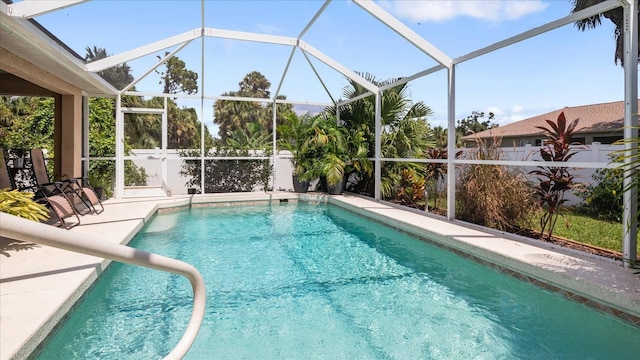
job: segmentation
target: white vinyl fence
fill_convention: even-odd
[[[161,155],[158,150],[132,150],[132,155],[137,158],[133,161],[136,165],[145,168],[147,175],[147,185],[152,186],[162,186],[162,166]],[[167,169],[167,175],[166,188],[174,195],[182,195],[188,193],[186,184],[189,179],[180,174],[184,160],[176,150],[168,150],[166,159]],[[287,151],[280,151],[276,156],[274,168],[275,172],[275,180],[270,178],[270,183],[276,191],[293,191],[292,176],[291,153]],[[609,163],[609,154],[614,151],[624,149],[619,145],[603,145],[596,142],[588,146],[574,147],[577,152],[570,162]],[[522,147],[508,147],[502,148],[503,160],[540,161],[541,166],[548,165],[541,161],[539,146],[526,145]],[[577,168],[572,170],[578,183],[592,184],[592,176],[597,169],[591,168]],[[571,204],[575,204],[581,201],[579,197],[572,195],[568,197]],[[526,171],[532,171],[533,167],[522,167]]]

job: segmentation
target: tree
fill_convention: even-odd
[[[194,149],[200,147],[201,139],[201,123],[199,122],[195,108],[181,107],[172,99],[167,99],[167,147],[170,149]],[[152,121],[153,126],[147,124],[150,137],[156,141],[160,141],[161,133],[160,124],[157,118],[141,115],[137,115],[137,119],[147,119]],[[154,97],[145,104],[144,107],[155,108],[163,108],[164,98],[158,97]],[[210,148],[213,140],[209,132],[207,127],[205,127],[205,148]],[[142,122],[139,126],[145,126]]]
[[[125,63],[97,72],[99,75],[117,89],[122,89],[126,86],[134,81],[134,77],[131,74],[131,68]],[[93,48],[87,46],[86,49],[85,61],[91,62],[102,59],[110,56],[104,48],[99,48],[94,45]]]
[[[247,136],[254,136],[249,128],[249,124],[256,123],[260,124],[260,128],[264,135],[272,133],[273,129],[273,107],[270,101],[266,106],[258,102],[246,101],[217,100],[214,105],[215,122],[219,128],[219,135],[224,143],[238,128],[245,132]],[[246,75],[238,84],[240,88],[236,91],[223,92],[222,96],[237,97],[262,98],[268,99],[271,94],[269,90],[271,83],[259,71],[252,71]],[[277,117],[276,122],[283,123],[287,113],[293,110],[292,104],[276,104]],[[279,95],[277,99],[286,99],[285,95]]]
[[[473,111],[467,118],[463,119],[457,121],[456,131],[456,135],[464,136],[495,128],[499,126],[497,123],[492,122],[495,116],[494,112],[489,112],[487,120],[482,120],[485,116],[484,112]]]
[[[247,97],[264,98],[270,98],[270,93],[269,89],[271,85],[269,81],[264,75],[257,71],[252,71],[245,76],[239,84],[240,91],[239,92],[239,96]]]
[[[623,65],[624,58],[623,54],[624,48],[623,44],[624,40],[623,32],[624,26],[624,21],[623,8],[619,7],[585,19],[577,21],[575,25],[579,30],[584,31],[587,29],[592,29],[601,25],[603,17],[608,19],[615,25],[614,34],[616,43],[616,47],[614,57],[614,63],[618,63],[619,60],[621,65]],[[574,13],[605,1],[606,0],[572,0],[573,6],[572,13]],[[640,0],[638,2],[639,6],[636,8],[640,13]],[[640,49],[637,57],[640,59]],[[640,28],[636,29],[640,35]],[[638,39],[640,45],[640,36]]]
[[[0,115],[2,115],[3,121],[0,130],[0,147],[7,149],[19,149],[26,150],[34,148],[41,148],[53,151],[54,113],[54,99],[47,97],[43,98],[39,97],[12,97],[2,96],[0,99]]]
[[[224,143],[229,138],[231,133],[238,129],[248,132],[247,124],[258,122],[258,117],[266,117],[264,110],[260,104],[254,102],[225,100],[217,100],[214,105],[214,122],[219,126],[219,135]],[[239,92],[233,91],[222,93],[222,96],[237,97],[241,96]]]
[[[110,98],[90,98],[89,129],[89,155],[92,157],[111,157],[115,156],[115,146],[116,142],[115,133],[115,111],[114,100]],[[96,180],[98,180],[100,185],[109,193],[113,187],[115,176],[115,162],[108,160],[97,160],[90,162],[89,176],[92,180],[92,185],[97,186]],[[146,185],[146,173],[144,168],[138,167],[130,161],[125,161],[125,186]],[[125,144],[125,153],[128,154],[131,149],[131,145]]]
[[[158,71],[162,80],[158,83],[164,86],[163,91],[165,93],[171,93],[183,92],[189,94],[195,94],[198,90],[198,84],[197,86],[198,75],[196,72],[186,69],[186,63],[176,56],[173,56],[164,63],[164,71]],[[169,54],[167,51],[164,56]],[[161,59],[159,55],[157,59]]]

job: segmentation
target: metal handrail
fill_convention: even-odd
[[[181,261],[123,245],[110,243],[100,239],[28,220],[0,212],[0,236],[12,239],[49,246],[100,257],[181,275],[188,279],[193,289],[194,297],[194,303],[191,318],[181,339],[172,351],[164,359],[180,359],[184,357],[196,338],[204,317],[206,297],[204,281],[197,269],[191,265]]]

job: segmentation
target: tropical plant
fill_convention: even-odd
[[[458,218],[484,226],[507,231],[512,231],[521,226],[526,226],[535,209],[534,205],[533,190],[528,184],[525,175],[520,169],[497,165],[471,164],[465,164],[460,169],[458,184],[456,188],[456,213]],[[495,137],[489,142],[481,138],[476,138],[477,146],[466,153],[466,157],[475,160],[501,160],[503,156],[500,146],[501,139]]]
[[[432,114],[432,110],[422,101],[411,101],[408,84],[404,83],[390,88],[382,92],[381,104],[382,142],[381,153],[383,157],[396,158],[420,158],[425,147],[432,143],[432,137],[426,117]],[[373,156],[375,150],[373,141],[375,134],[375,96],[372,95],[339,107],[340,119],[345,128],[350,132],[361,132],[368,145],[367,156]],[[396,162],[384,165],[381,176],[381,190],[383,197],[391,199],[399,194],[400,189],[398,185],[404,170],[411,170],[417,175],[421,174],[418,164],[406,162]],[[372,196],[373,182],[371,170],[364,173],[354,173],[349,177],[355,179],[354,183],[350,186],[350,190]],[[350,85],[343,89],[343,97],[350,99],[370,92],[352,79],[348,79]],[[385,86],[395,82],[400,78],[395,78],[382,81],[377,80],[371,73],[358,73],[366,80],[378,86]],[[326,116],[333,116],[337,111],[336,106],[325,108]],[[410,178],[420,182],[422,176],[415,176]],[[373,165],[369,162],[365,169],[371,169]]]
[[[321,118],[318,116],[313,116],[308,113],[299,116],[293,112],[288,112],[285,117],[284,123],[278,126],[278,144],[280,148],[290,151],[292,155],[291,162],[293,166],[293,175],[297,177],[300,181],[306,181],[311,180],[317,176],[313,170],[313,160],[318,154],[318,148],[317,144],[314,140],[315,130],[319,125]]]
[[[349,174],[352,169],[364,174],[370,174],[372,170],[370,163],[367,159],[368,145],[362,129],[358,130],[354,129],[348,130],[345,126],[339,125],[334,117],[327,117],[320,122],[318,127],[314,127],[315,133],[313,142],[320,147],[318,155],[314,162],[314,172],[326,177],[327,185],[331,187],[336,187],[344,180],[345,175]],[[341,192],[340,188],[337,192]]]
[[[424,200],[424,194],[427,186],[425,177],[424,177],[419,168],[406,168],[401,170],[400,178],[398,184],[398,190],[394,197],[398,203],[409,207],[418,208],[420,202]]]
[[[603,17],[608,19],[615,25],[614,32],[616,45],[614,59],[616,65],[619,60],[622,66],[624,59],[623,53],[624,49],[623,43],[624,39],[623,35],[624,31],[625,21],[622,7],[618,7],[616,8],[588,18],[580,20],[575,23],[579,30],[583,31],[587,29],[595,28],[601,24]],[[574,13],[605,1],[606,0],[572,0],[573,6],[571,13]],[[640,1],[638,1],[639,6],[635,8],[640,12]],[[637,28],[638,33],[640,36],[640,28]],[[640,59],[640,50],[639,48],[638,58]],[[640,37],[639,35],[638,40],[640,45]]]
[[[623,163],[615,169],[623,174],[627,165],[628,167],[628,177],[635,180],[637,182],[640,175],[640,154],[638,146],[640,143],[640,136],[624,139],[615,142],[614,144],[621,145],[631,144],[629,148],[613,152],[617,160]],[[630,181],[628,187],[621,189],[624,191],[628,190],[634,183],[634,181]],[[635,126],[636,131],[640,132],[640,127]],[[628,164],[624,164],[624,160],[628,160]],[[637,118],[640,114],[635,114]]]
[[[100,174],[90,172],[87,177],[90,185],[95,189],[97,194],[102,198],[104,197],[108,198],[112,196],[113,192],[113,188],[114,182],[112,177],[104,176],[105,174],[100,173]]]
[[[250,150],[266,150],[270,147],[272,139],[272,134],[264,132],[261,123],[250,123],[246,125],[247,133],[241,129],[235,129],[231,131],[230,136],[222,147],[227,149]]]
[[[539,205],[543,208],[544,212],[540,219],[541,237],[550,240],[558,218],[562,215],[563,205],[568,201],[565,197],[565,193],[574,187],[574,177],[567,166],[540,166],[531,172],[539,182],[534,189]],[[538,128],[543,131],[547,138],[539,151],[544,162],[568,162],[576,153],[572,148],[572,138],[580,119],[575,119],[569,125],[562,111],[556,121],[546,120],[548,127],[539,126]],[[565,218],[565,225],[569,225]]]
[[[392,125],[388,126],[381,134],[381,152],[384,158],[424,158],[428,149],[432,148],[435,144],[432,140],[431,131],[425,118],[411,119],[405,118]],[[412,191],[416,198],[407,203],[405,196],[406,191],[405,187],[414,188],[422,188],[425,182],[426,168],[424,164],[413,162],[387,162],[382,169],[381,178],[381,194],[383,198],[413,206],[415,201],[420,200],[424,197],[424,191],[420,192]],[[414,181],[415,185],[407,182]]]
[[[33,200],[34,195],[33,193],[23,192],[16,190],[12,190],[0,189],[0,212],[2,212],[34,221],[42,221],[49,218],[49,212],[45,206]]]

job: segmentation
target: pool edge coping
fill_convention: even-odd
[[[567,298],[613,316],[634,326],[640,327],[640,297],[635,299],[625,293],[616,292],[613,288],[575,279],[571,274],[555,272],[484,248],[468,242],[461,241],[454,236],[445,235],[423,227],[369,209],[358,207],[338,197],[331,199],[330,203],[368,218],[382,223],[395,229],[479,263],[496,269],[505,274],[530,283],[544,289],[561,294]],[[503,239],[567,256],[574,256],[577,250],[567,251],[557,248],[547,248],[542,244],[537,244],[504,234],[498,235],[488,229],[482,229],[478,226],[436,218],[431,218],[431,220],[477,232],[485,233],[494,240]],[[416,212],[355,195],[362,200],[375,204],[372,209],[391,209],[415,214]],[[611,259],[599,257],[588,253],[585,258],[591,258],[594,262],[613,263]],[[346,198],[355,196],[350,194]]]

